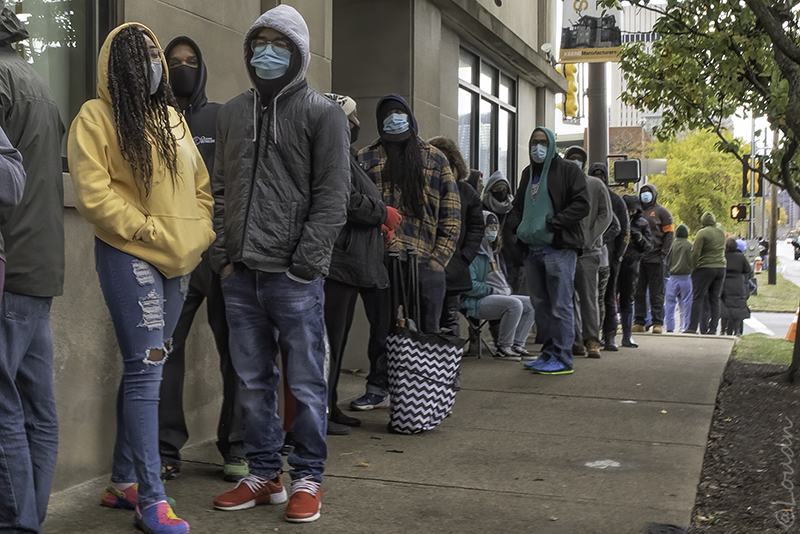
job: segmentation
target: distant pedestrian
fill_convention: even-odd
[[[680,312],[681,320],[676,331],[682,332],[688,329],[690,322],[692,302],[692,282],[691,275],[693,270],[692,261],[692,244],[688,239],[688,227],[682,224],[677,227],[674,240],[666,259],[670,275],[666,284],[665,311],[665,326],[668,333],[676,330],[675,313],[676,305],[680,304]]]
[[[606,185],[598,178],[591,176],[585,176],[590,205],[589,214],[582,220],[584,239],[582,251],[577,260],[575,278],[575,295],[576,299],[575,320],[575,337],[573,345],[573,355],[586,355],[590,358],[600,358],[599,274],[603,249],[603,236],[613,220],[613,215],[610,198]],[[565,150],[565,160],[577,163],[582,174],[584,172],[587,156],[585,151],[576,145]]]
[[[530,165],[523,170],[519,192],[515,199],[510,222],[518,237],[530,250],[525,263],[532,302],[536,316],[538,333],[544,342],[541,356],[536,360],[526,363],[526,367],[542,374],[567,374],[573,372],[572,346],[575,334],[573,296],[577,258],[585,243],[582,221],[590,212],[590,204],[585,175],[572,163],[566,161],[556,154],[555,135],[548,128],[536,127],[529,140]]]
[[[701,218],[702,228],[697,233],[692,252],[692,262],[694,269],[692,274],[693,298],[691,320],[686,333],[697,333],[698,325],[702,334],[716,334],[719,322],[720,306],[720,299],[725,277],[726,259],[725,255],[726,239],[724,227],[716,222],[714,215],[710,212],[705,212]],[[710,307],[710,315],[703,314],[703,307],[707,300]]]
[[[749,262],[736,245],[736,240],[729,237],[726,241],[726,271],[721,298],[721,333],[729,335],[743,335],[743,321],[750,317],[750,310],[747,305],[747,301],[750,294],[750,286],[749,282],[753,275],[751,266]]]
[[[641,213],[641,204],[637,195],[624,195],[623,200],[626,204],[630,221],[630,242],[627,247],[621,264],[618,282],[618,298],[622,331],[622,347],[638,348],[631,335],[633,322],[633,303],[638,280],[642,256],[653,249],[653,241],[650,231],[650,225]]]
[[[526,348],[526,341],[535,319],[533,307],[529,295],[514,295],[495,259],[502,240],[499,236],[499,222],[496,215],[488,211],[484,211],[485,225],[485,235],[478,254],[470,265],[472,288],[461,295],[461,304],[467,316],[480,320],[499,320],[499,328],[496,359],[510,361],[518,361],[531,355]]]
[[[162,466],[162,478],[167,481],[180,476],[181,464],[180,450],[189,438],[183,406],[186,342],[196,314],[205,300],[207,322],[213,334],[222,376],[222,405],[217,427],[217,448],[223,459],[223,477],[229,481],[237,481],[249,473],[245,457],[242,412],[239,400],[240,380],[233,367],[229,347],[229,333],[219,275],[212,270],[207,250],[191,276],[189,287],[173,336],[173,349],[164,367],[160,391],[159,416],[159,444]],[[169,69],[169,83],[209,174],[213,173],[216,144],[216,118],[221,104],[208,102],[205,91],[208,72],[199,46],[188,36],[174,38],[167,46],[164,53]]]
[[[260,504],[277,504],[287,501],[282,479],[284,432],[277,412],[278,360],[283,354],[288,387],[296,400],[296,414],[290,429],[296,446],[286,460],[291,467],[291,493],[284,517],[289,522],[312,522],[320,517],[323,475],[327,453],[326,438],[328,391],[325,375],[324,276],[328,274],[334,244],[345,222],[351,175],[347,118],[340,106],[307,85],[306,74],[312,58],[309,28],[295,8],[282,4],[262,14],[248,30],[244,43],[244,59],[253,89],[236,96],[220,109],[217,122],[217,157],[212,181],[217,239],[211,249],[212,266],[220,274],[230,332],[230,348],[235,369],[244,383],[241,393],[249,474],[236,487],[213,500],[217,510],[240,510]]]
[[[101,50],[98,63],[98,98],[86,102],[72,124],[69,137],[69,162],[78,210],[95,228],[95,258],[100,284],[116,331],[123,362],[123,374],[117,406],[117,431],[111,480],[100,501],[111,508],[136,508],[135,520],[140,529],[161,534],[182,534],[189,531],[189,525],[175,516],[167,502],[163,484],[159,477],[160,461],[158,450],[158,399],[163,367],[172,348],[172,338],[189,285],[190,275],[214,238],[211,221],[213,205],[206,166],[194,143],[183,141],[190,133],[165,76],[166,62],[153,32],[137,23],[123,24],[110,33]]]
[[[58,449],[58,430],[53,384],[53,344],[50,319],[52,299],[63,292],[65,262],[63,218],[64,214],[61,145],[64,129],[57,106],[49,89],[27,60],[18,54],[13,44],[31,37],[33,42],[46,37],[42,35],[29,36],[25,26],[7,6],[0,0],[0,124],[9,141],[2,150],[17,176],[2,179],[3,189],[11,195],[4,202],[18,205],[0,208],[0,259],[5,259],[5,280],[0,312],[0,532],[39,532],[46,515]],[[20,160],[26,175],[24,190],[19,173]],[[12,147],[19,148],[22,158],[18,159]]]
[[[641,202],[643,217],[648,221],[653,239],[653,249],[642,256],[639,278],[636,292],[635,321],[633,332],[644,332],[646,328],[648,311],[647,299],[649,290],[650,311],[654,334],[659,334],[663,332],[664,280],[664,270],[665,260],[674,238],[674,226],[671,213],[657,202],[657,188],[652,184],[646,184],[640,188],[639,197]]]

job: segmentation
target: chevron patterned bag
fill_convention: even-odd
[[[406,330],[390,335],[387,340],[389,389],[392,401],[389,425],[392,431],[404,434],[413,434],[433,429],[445,418],[452,408],[456,394],[455,381],[463,351],[464,341],[456,337],[439,334],[424,334]]]
[[[435,428],[452,409],[456,391],[456,378],[465,342],[456,336],[420,333],[414,325],[419,325],[419,289],[418,259],[415,251],[408,251],[408,269],[404,277],[397,254],[392,257],[391,266],[394,294],[393,305],[399,319],[396,330],[387,338],[388,372],[389,390],[392,401],[389,427],[390,431],[403,434],[414,434]]]

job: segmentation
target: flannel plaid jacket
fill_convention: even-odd
[[[399,210],[403,218],[395,233],[395,239],[390,245],[390,250],[396,250],[403,254],[410,249],[416,250],[421,261],[428,260],[431,268],[435,270],[443,270],[455,252],[461,226],[461,214],[460,197],[456,183],[446,158],[442,152],[421,139],[417,138],[422,153],[423,173],[427,179],[426,194],[427,202],[424,219],[420,220],[413,216],[402,212],[400,205],[400,191],[393,191],[389,183],[381,175],[387,161],[386,151],[379,140],[359,151],[358,160],[364,170],[373,180],[381,193],[384,203]]]

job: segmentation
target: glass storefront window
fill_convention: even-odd
[[[498,128],[498,155],[497,153],[498,162],[497,166],[507,179],[513,178],[509,165],[510,135],[511,120],[509,111],[501,109],[499,113]]]
[[[467,162],[470,162],[471,152],[471,119],[473,107],[473,94],[463,89],[459,89],[458,98],[458,141],[461,152]]]
[[[480,84],[480,88],[485,92],[496,96],[495,84],[497,77],[497,69],[485,63],[481,63]]]
[[[25,25],[30,37],[13,45],[17,52],[26,60],[48,85],[60,111],[62,121],[67,129],[83,103],[94,94],[94,76],[97,46],[95,17],[98,0],[10,0],[5,4]],[[67,135],[63,138],[62,155],[66,155]]]
[[[472,54],[462,49],[461,48],[459,58],[459,78],[464,81],[471,84],[475,84],[475,74],[477,71],[477,66],[478,58]]]
[[[478,149],[479,153],[479,164],[478,168],[487,180],[494,170],[492,167],[492,134],[493,114],[493,107],[491,103],[481,98],[480,105],[480,126],[479,145]]]

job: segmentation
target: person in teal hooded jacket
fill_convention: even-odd
[[[525,264],[532,301],[543,345],[541,357],[524,365],[539,374],[567,374],[573,372],[572,345],[574,334],[574,308],[572,299],[577,258],[585,243],[583,220],[590,212],[590,203],[585,174],[576,166],[564,160],[556,154],[556,145],[553,133],[548,128],[536,127],[528,144],[532,163],[524,169],[509,221],[521,242],[529,248]]]

